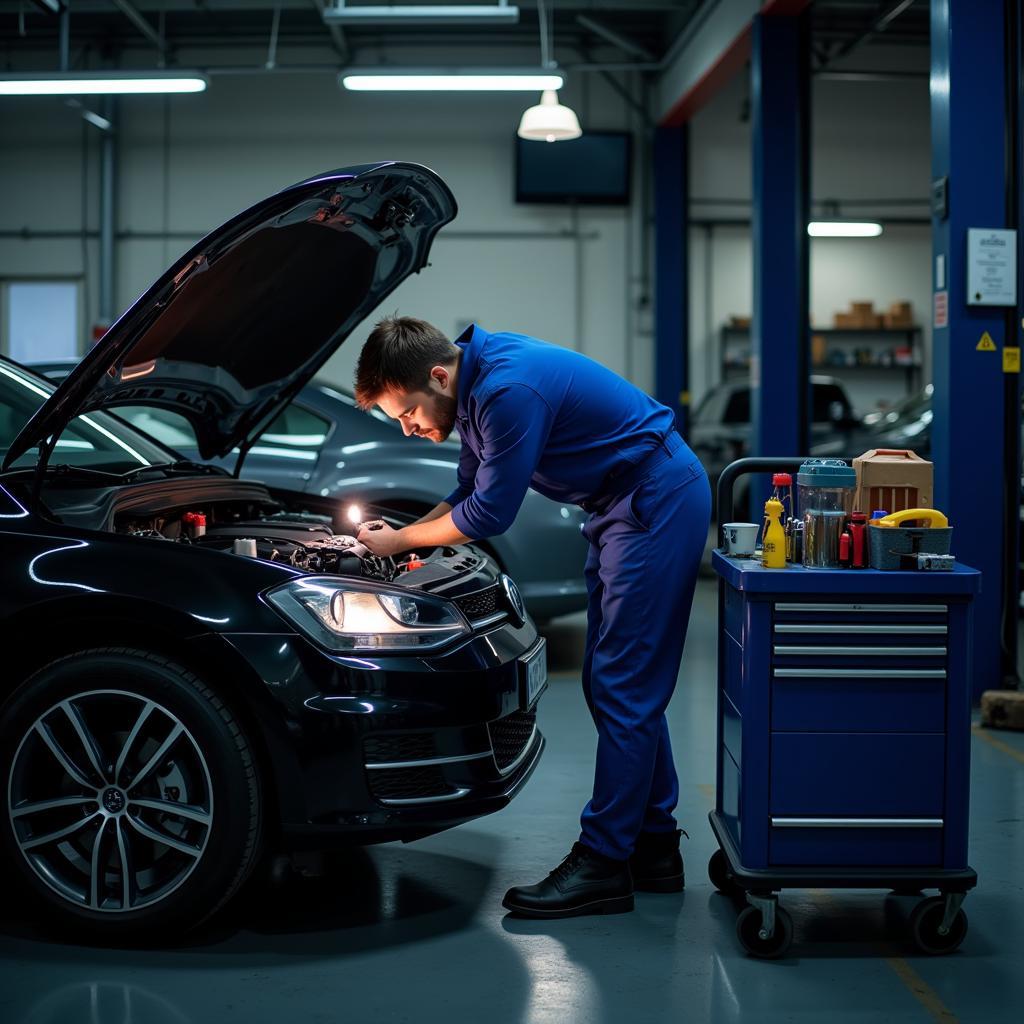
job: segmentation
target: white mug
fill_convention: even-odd
[[[730,555],[739,556],[753,556],[760,527],[755,523],[737,523],[727,523],[722,526],[725,544],[725,552]]]

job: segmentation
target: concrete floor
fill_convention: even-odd
[[[715,846],[705,817],[714,799],[715,591],[706,579],[699,588],[677,695],[669,709],[682,788],[679,818],[692,837],[684,846],[688,884],[684,895],[638,895],[634,914],[553,922],[522,922],[505,917],[499,902],[508,885],[537,880],[559,861],[577,835],[577,814],[587,798],[595,737],[577,683],[584,628],[580,619],[561,620],[550,631],[552,681],[541,705],[541,723],[550,743],[545,757],[523,794],[505,812],[410,846],[388,845],[352,857],[331,878],[252,888],[245,899],[184,944],[164,950],[107,950],[66,945],[43,938],[9,894],[0,921],[0,1020],[6,1024],[152,1024],[366,1022],[566,1022],[758,1021],[1020,1022],[1024,999],[1024,734],[974,732],[971,860],[981,882],[965,903],[971,930],[958,954],[938,959],[910,953],[900,939],[899,920],[914,902],[876,892],[795,892],[782,895],[797,927],[791,955],[777,963],[745,957],[733,933],[737,909],[707,881],[706,863]]]

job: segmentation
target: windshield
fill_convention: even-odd
[[[48,464],[80,466],[112,472],[124,472],[146,466],[165,464],[175,461],[177,454],[135,431],[114,416],[100,412],[75,417],[59,437]],[[54,391],[54,385],[6,361],[0,361],[0,459],[10,448],[12,443],[29,419]],[[17,459],[10,469],[34,468],[38,455],[38,448],[33,448]]]

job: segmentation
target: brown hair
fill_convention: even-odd
[[[386,389],[393,388],[409,391],[426,389],[433,366],[450,364],[458,358],[459,350],[439,329],[427,322],[416,318],[395,316],[380,320],[370,334],[359,356],[355,373],[355,395],[357,403],[364,409],[371,408]]]

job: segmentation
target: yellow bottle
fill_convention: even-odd
[[[766,568],[784,568],[786,564],[786,540],[785,531],[781,521],[783,506],[779,499],[771,498],[765,503],[765,523],[762,547],[762,565]]]

